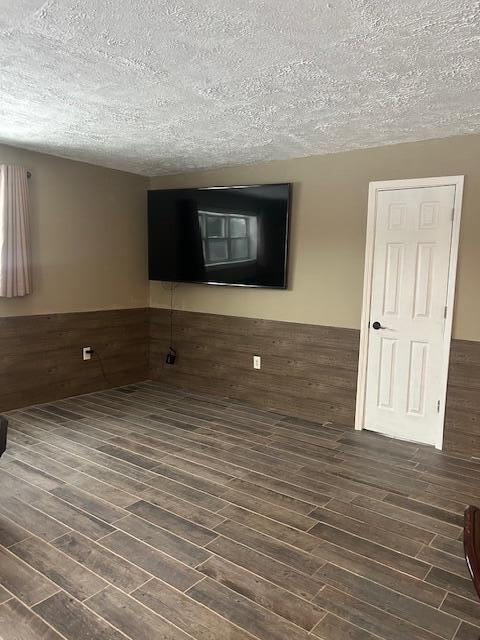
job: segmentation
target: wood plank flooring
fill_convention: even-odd
[[[440,640],[471,640],[480,638],[480,607],[468,575],[462,551],[462,514],[466,503],[480,503],[480,460],[450,456],[425,447],[352,431],[334,423],[319,424],[256,409],[235,401],[174,389],[154,381],[137,384],[10,412],[9,447],[0,464],[0,635],[3,640],[228,640]]]

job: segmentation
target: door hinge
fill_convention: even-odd
[[[448,318],[447,317],[447,306],[445,306],[444,309],[444,319]]]
[[[440,405],[441,403],[439,399],[437,402],[437,413],[440,413]]]

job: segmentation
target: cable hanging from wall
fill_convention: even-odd
[[[174,295],[175,291],[178,286],[178,283],[170,282],[170,297],[169,320],[170,326],[169,345],[165,360],[166,364],[172,365],[176,362],[177,352],[174,346]]]

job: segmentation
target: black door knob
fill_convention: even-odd
[[[374,321],[372,325],[373,329],[378,330],[382,328],[381,323],[377,321]]]

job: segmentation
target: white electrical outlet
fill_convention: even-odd
[[[91,360],[92,355],[91,352],[91,347],[83,347],[82,351],[83,359],[84,361]]]
[[[258,370],[261,369],[261,357],[257,355],[254,355],[253,358],[253,367]]]

